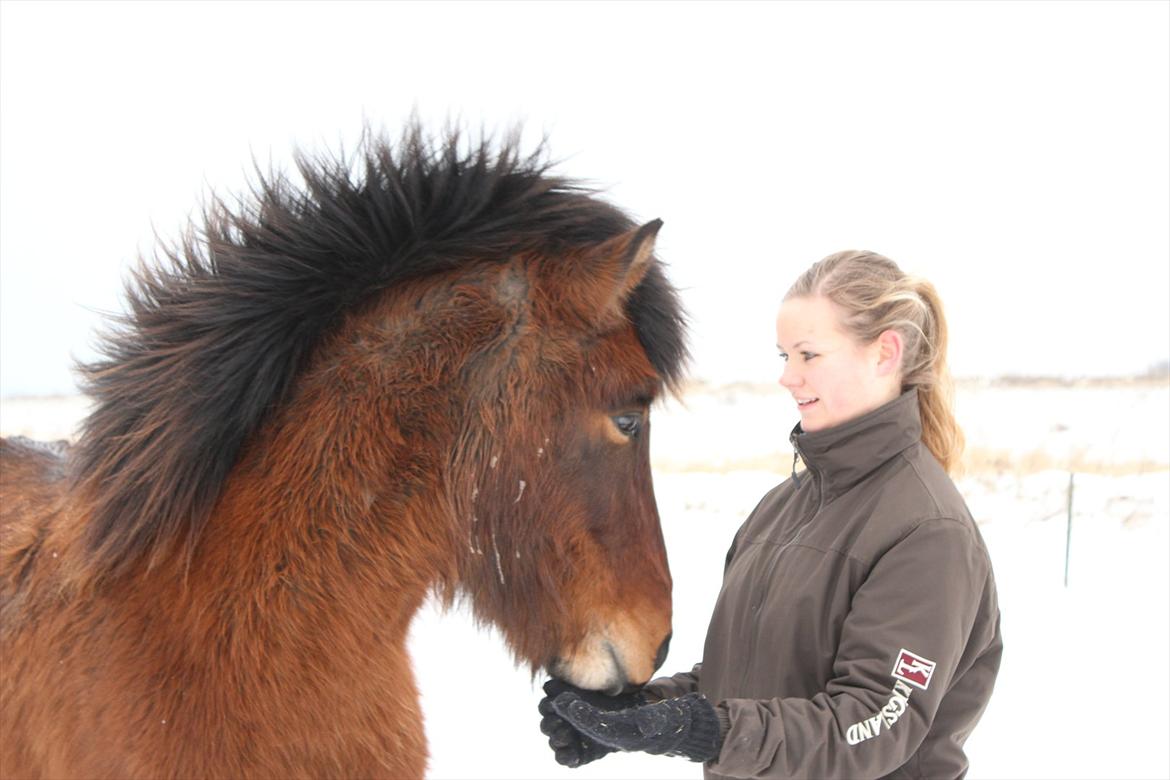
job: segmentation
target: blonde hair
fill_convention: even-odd
[[[946,363],[947,329],[941,301],[933,285],[925,279],[906,274],[892,260],[872,252],[850,250],[831,255],[814,264],[798,278],[784,298],[823,296],[844,311],[842,325],[860,344],[871,344],[884,331],[892,329],[900,334],[904,344],[901,370],[902,392],[917,388],[923,431],[921,440],[949,473],[957,470],[965,439],[953,413],[953,387]]]

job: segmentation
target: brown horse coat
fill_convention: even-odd
[[[646,681],[661,661],[670,632],[670,581],[650,479],[648,404],[677,380],[686,355],[679,302],[652,253],[657,220],[639,228],[613,207],[549,172],[539,157],[520,158],[514,141],[465,149],[454,134],[435,144],[413,126],[396,146],[369,140],[356,161],[300,160],[301,188],[273,176],[260,181],[250,206],[212,208],[200,233],[133,278],[126,321],[105,339],[106,359],[83,368],[95,404],[75,446],[55,449],[15,439],[0,445],[0,774],[9,777],[422,777],[427,749],[406,645],[408,623],[429,592],[468,598],[478,618],[498,625],[517,659],[585,686],[611,690]]]

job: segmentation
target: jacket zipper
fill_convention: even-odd
[[[739,690],[741,694],[745,691],[746,681],[751,668],[760,631],[759,626],[759,616],[765,593],[769,590],[768,586],[783,551],[797,541],[803,532],[822,511],[824,500],[824,492],[820,472],[801,455],[800,456],[813,477],[812,483],[816,487],[818,494],[816,507],[811,514],[783,544],[779,546],[764,576],[757,587],[750,610],[752,625],[748,639],[749,643]],[[794,454],[800,452],[794,436],[791,440],[794,447]],[[796,483],[798,490],[800,486],[799,479]]]

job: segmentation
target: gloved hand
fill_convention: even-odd
[[[615,751],[615,748],[602,744],[580,733],[554,710],[553,701],[560,695],[568,693],[576,696],[581,700],[606,711],[620,710],[644,703],[644,697],[638,693],[611,696],[579,688],[561,680],[551,679],[542,686],[546,694],[537,707],[542,717],[540,725],[542,733],[549,737],[549,743],[559,764],[569,767],[579,767]]]
[[[701,694],[693,693],[652,703],[646,703],[616,711],[599,708],[571,691],[557,695],[553,701],[553,709],[585,739],[612,749],[687,757],[693,761],[705,762],[718,756],[725,733],[714,706]]]

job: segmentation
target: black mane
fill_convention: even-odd
[[[244,441],[283,399],[313,346],[347,308],[398,282],[455,268],[469,260],[504,259],[526,248],[554,255],[566,247],[598,243],[634,227],[628,217],[572,181],[550,175],[542,150],[522,158],[516,132],[493,150],[490,141],[465,149],[457,131],[433,142],[413,123],[397,145],[367,136],[354,159],[296,157],[303,187],[294,187],[281,176],[260,176],[250,201],[231,209],[218,200],[205,213],[202,226],[152,267],[142,262],[127,284],[128,313],[104,340],[101,360],[80,367],[84,389],[96,402],[82,429],[73,464],[73,481],[95,500],[88,528],[90,546],[106,571],[120,571],[142,555],[164,549],[177,538],[192,543],[205,522]],[[677,295],[656,266],[628,301],[627,311],[653,364],[669,385],[678,384],[686,357],[683,318]]]

